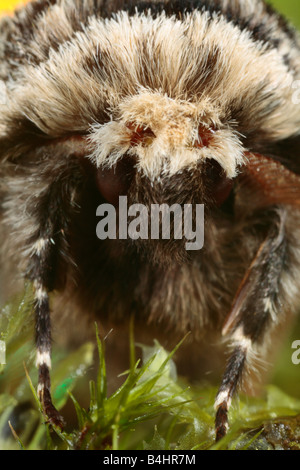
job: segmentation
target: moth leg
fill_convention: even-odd
[[[28,245],[30,254],[28,270],[26,277],[33,282],[34,292],[35,338],[37,354],[36,363],[38,370],[38,385],[37,392],[45,414],[50,424],[63,428],[64,423],[63,419],[52,403],[50,378],[51,360],[51,331],[50,316],[49,293],[54,290],[57,281],[58,265],[63,257],[67,256],[68,250],[66,235],[68,229],[69,217],[74,194],[68,173],[64,174],[61,167],[62,177],[48,181],[39,197],[35,197],[33,206],[29,203],[27,209],[31,214],[37,228],[35,232],[30,238]]]
[[[229,428],[228,417],[228,413],[232,399],[241,379],[247,358],[247,347],[240,346],[236,346],[229,359],[215,402],[216,415],[215,420],[216,442],[225,436]],[[246,338],[240,341],[246,341]]]
[[[265,339],[272,326],[277,323],[281,305],[280,300],[280,280],[285,267],[287,248],[287,243],[285,233],[285,227],[286,213],[284,209],[278,209],[274,214],[273,222],[265,240],[261,245],[243,280],[234,300],[232,309],[225,323],[222,334],[230,341],[232,349],[215,402],[216,415],[215,426],[217,441],[226,435],[228,428],[228,412],[234,395],[247,368],[253,366],[253,361],[264,353]]]
[[[37,354],[36,355],[36,365],[38,369],[38,382],[37,393],[45,414],[50,424],[63,428],[64,423],[63,419],[52,403],[51,392],[50,372],[51,366],[51,334],[50,311],[48,289],[50,292],[49,285],[45,277],[48,263],[52,259],[50,246],[51,240],[42,238],[37,241],[37,245],[40,245],[38,252],[35,257],[35,265],[34,284],[35,298],[34,302],[35,324],[36,333],[35,337]]]

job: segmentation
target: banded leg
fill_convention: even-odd
[[[232,309],[223,328],[223,335],[227,337],[232,346],[232,350],[215,402],[216,416],[215,427],[217,441],[226,435],[228,427],[228,412],[233,396],[239,385],[246,369],[251,365],[258,354],[263,353],[264,345],[264,340],[272,325],[277,324],[280,307],[280,284],[281,276],[284,270],[287,250],[287,244],[285,234],[285,224],[286,214],[283,208],[274,213],[273,223],[266,238],[260,247],[254,259],[243,280],[234,300]]]
[[[48,262],[53,262],[55,254],[51,252],[50,239],[41,238],[36,242],[40,246],[37,253],[34,257],[35,270],[34,275],[34,284],[35,296],[34,307],[35,317],[36,339],[36,347],[37,351],[36,360],[36,365],[38,369],[38,384],[37,393],[45,414],[50,424],[63,428],[64,423],[63,419],[55,408],[52,402],[51,393],[50,373],[51,365],[51,334],[50,311],[48,290],[51,290],[49,283],[47,281],[45,272]]]
[[[62,172],[61,179],[57,178],[50,181],[41,194],[35,200],[34,207],[31,211],[31,217],[33,217],[38,228],[28,242],[30,258],[27,276],[33,283],[35,294],[34,306],[36,333],[36,347],[37,351],[36,362],[38,369],[38,395],[45,414],[49,423],[63,428],[64,421],[52,403],[50,378],[51,360],[51,330],[50,317],[49,294],[55,287],[61,258],[68,253],[66,237],[69,214],[73,199],[73,190],[67,175]]]

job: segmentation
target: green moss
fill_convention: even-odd
[[[111,396],[107,395],[105,356],[105,343],[97,337],[98,374],[95,381],[91,381],[87,373],[94,365],[94,345],[90,343],[84,344],[76,351],[71,352],[54,349],[52,379],[54,403],[64,416],[68,409],[68,425],[65,432],[49,429],[35,395],[37,375],[33,359],[31,308],[32,300],[31,288],[28,286],[23,297],[18,299],[3,310],[0,325],[2,337],[7,343],[7,364],[3,366],[0,378],[0,449],[22,448],[31,449],[163,449],[171,450],[210,449],[275,449],[300,448],[300,433],[299,429],[300,399],[293,398],[274,385],[268,385],[262,398],[241,397],[235,400],[230,413],[230,432],[222,442],[214,444],[214,412],[213,405],[216,391],[213,387],[189,385],[176,375],[176,368],[172,358],[176,350],[169,354],[155,341],[152,348],[143,347],[143,362],[136,361],[133,334],[130,339],[130,369],[124,375],[124,382]],[[89,395],[89,404],[85,408],[80,402],[80,390]],[[285,381],[288,376],[285,363],[283,376]],[[290,351],[286,361],[291,364]],[[29,374],[26,378],[24,363]],[[280,375],[279,369],[276,374],[278,379]]]

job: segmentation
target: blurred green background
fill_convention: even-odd
[[[269,2],[287,17],[300,29],[300,1],[298,0],[269,0]]]

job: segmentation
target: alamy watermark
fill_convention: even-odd
[[[1,80],[0,81],[0,106],[2,105],[6,105],[7,103],[7,92],[5,83]]]
[[[2,365],[6,364],[6,343],[4,341],[0,340],[0,365]]]
[[[292,344],[292,349],[295,349],[295,351],[292,355],[292,363],[295,365],[299,365],[300,363],[300,340],[295,340]]]
[[[147,240],[147,239],[156,240],[160,239],[167,240],[172,238],[176,240],[183,239],[187,240],[185,248],[189,251],[202,249],[204,244],[204,204],[185,204],[182,206],[179,204],[174,204],[170,206],[166,204],[151,204],[150,208],[142,204],[135,204],[128,206],[127,200],[127,196],[120,196],[118,215],[115,207],[110,204],[101,204],[97,209],[96,215],[102,218],[96,226],[97,237],[102,240],[109,239],[116,239],[118,233],[118,239]]]
[[[295,91],[292,98],[293,104],[297,105],[300,104],[300,80],[296,80],[292,83],[292,87]]]

